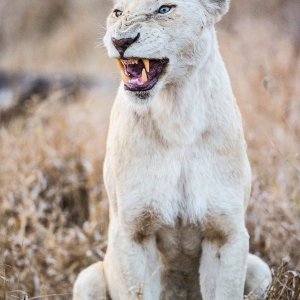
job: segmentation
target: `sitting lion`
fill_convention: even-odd
[[[104,39],[109,55],[117,59],[123,79],[112,110],[104,170],[104,179],[110,202],[110,219],[108,247],[104,261],[91,266],[79,275],[74,288],[74,299],[81,300],[119,299],[123,300],[132,299],[156,300],[164,299],[242,300],[244,293],[252,292],[261,297],[271,281],[271,274],[268,266],[257,257],[249,254],[249,238],[245,224],[245,211],[250,192],[251,174],[240,114],[223,61],[219,52],[214,25],[229,9],[229,0],[118,0],[107,22],[107,32]]]

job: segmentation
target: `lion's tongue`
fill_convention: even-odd
[[[129,76],[130,80],[129,80],[132,85],[136,85],[139,86],[145,84],[148,80],[148,78],[146,70],[144,67],[144,64],[141,62],[137,63],[139,64],[130,64],[126,66],[126,72]]]
[[[137,78],[141,76],[142,74],[142,73],[144,66],[142,62],[140,61],[139,60],[138,64],[130,64],[126,65],[126,70],[129,75],[133,78]]]
[[[141,86],[145,83],[142,79],[142,77],[140,77],[136,78],[130,79],[130,84],[133,85],[137,86]]]
[[[126,67],[126,71],[130,78],[130,83],[133,84],[137,85],[141,85],[145,84],[148,80],[147,72],[146,71],[144,67],[144,64],[139,62],[138,64],[128,65]]]

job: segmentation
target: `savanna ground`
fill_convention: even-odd
[[[0,0],[0,299],[71,299],[72,284],[81,269],[94,262],[103,258],[105,252],[108,217],[107,199],[102,181],[102,166],[109,115],[119,76],[112,61],[107,59],[101,41],[110,2],[102,0],[44,0]],[[262,257],[273,267],[274,282],[265,299],[300,300],[300,275],[296,270],[300,270],[300,120],[300,0],[235,0],[230,13],[218,27],[221,50],[229,71],[240,108],[242,112],[253,172],[253,190],[247,213],[247,224],[251,237],[251,251]]]

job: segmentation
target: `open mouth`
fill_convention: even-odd
[[[155,86],[164,70],[169,60],[167,59],[151,59],[129,58],[124,59],[118,59],[119,65],[121,70],[124,83],[126,90],[137,92],[138,91],[147,91],[151,89]]]

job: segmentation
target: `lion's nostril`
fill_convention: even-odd
[[[112,42],[114,45],[116,49],[117,49],[121,56],[123,56],[128,47],[134,43],[139,39],[140,35],[140,33],[139,32],[135,38],[130,38],[118,39],[112,38]]]

